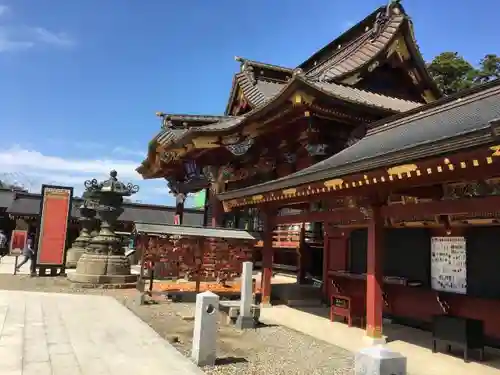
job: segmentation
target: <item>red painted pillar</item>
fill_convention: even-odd
[[[262,259],[261,291],[262,299],[261,301],[263,305],[270,305],[271,299],[271,287],[273,256],[273,235],[274,223],[273,225],[274,217],[270,211],[265,211],[261,213],[263,221],[263,230],[264,228],[263,236]]]
[[[384,221],[381,212],[381,204],[372,205],[372,216],[368,225],[368,238],[367,261],[367,304],[366,308],[367,318],[366,333],[368,337],[375,340],[382,338],[383,289],[382,291],[383,281],[383,250]]]

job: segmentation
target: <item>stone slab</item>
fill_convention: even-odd
[[[133,374],[138,375],[203,375],[202,371],[125,307],[111,297],[13,291],[0,291],[0,374],[30,374],[113,375]]]
[[[407,375],[407,359],[399,353],[392,350],[381,345],[377,345],[371,347],[365,348],[356,353],[355,358],[355,375]]]

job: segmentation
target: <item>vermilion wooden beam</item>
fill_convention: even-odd
[[[416,176],[414,171],[410,179],[403,172],[400,178],[392,176],[390,182],[387,168],[381,168],[366,172],[342,177],[340,178],[351,187],[336,190],[330,189],[325,189],[324,181],[313,182],[295,187],[296,192],[294,196],[280,197],[281,190],[272,192],[262,193],[264,197],[263,201],[243,203],[243,206],[249,206],[270,205],[278,207],[282,207],[292,203],[306,201],[310,202],[340,196],[368,196],[375,191],[380,194],[392,194],[407,190],[452,182],[490,178],[500,176],[500,163],[495,152],[487,146],[476,149],[445,156],[434,157],[417,162],[420,175]],[[246,198],[240,198],[235,200],[242,202]],[[358,183],[364,181],[363,185]],[[381,182],[383,178],[386,182]],[[238,209],[237,205],[234,209]]]
[[[409,204],[395,204],[382,207],[382,216],[385,218],[394,218],[404,220],[411,220],[417,217],[422,217],[436,215],[454,215],[468,213],[475,213],[477,214],[498,211],[500,211],[500,196],[488,196],[490,197],[470,198],[455,200],[447,200]],[[306,222],[347,222],[351,221],[362,222],[365,220],[365,215],[357,208],[346,208],[333,211],[315,212],[310,212],[294,215],[276,216],[272,224],[277,225],[292,224]]]

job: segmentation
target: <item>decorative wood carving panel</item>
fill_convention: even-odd
[[[138,238],[137,247],[144,252],[143,258],[145,262],[162,263],[163,277],[183,277],[191,280],[195,279],[198,273],[205,281],[216,280],[223,282],[240,276],[243,262],[252,260],[253,250],[253,244],[242,241],[207,238],[194,239],[184,238],[177,240],[168,238],[143,235]]]

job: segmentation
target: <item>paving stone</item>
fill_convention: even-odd
[[[0,375],[121,375],[125,374],[144,375],[168,374],[173,375],[202,375],[202,371],[159,336],[147,325],[126,308],[110,297],[28,292],[0,291]]]
[[[25,375],[52,375],[52,370],[51,365],[49,361],[45,361],[47,362],[38,362],[26,363],[23,365],[22,374]]]

